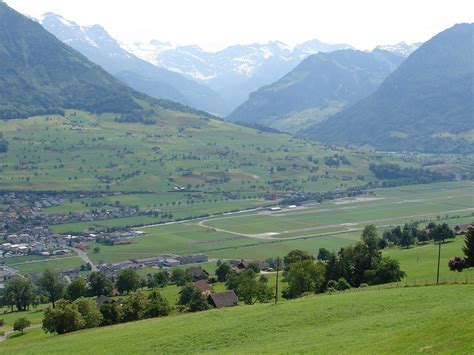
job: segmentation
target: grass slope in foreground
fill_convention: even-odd
[[[53,354],[58,353],[145,353],[149,352],[170,353],[253,353],[271,352],[276,353],[334,353],[339,352],[372,353],[411,353],[423,351],[436,352],[470,353],[474,352],[474,345],[469,327],[474,323],[474,285],[452,285],[394,289],[379,291],[368,291],[309,297],[277,305],[268,304],[211,311],[168,318],[149,320],[111,327],[78,332],[66,335],[23,342],[21,336],[0,345],[0,350],[9,353]],[[39,328],[27,332],[42,332]]]

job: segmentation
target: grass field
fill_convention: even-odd
[[[417,220],[426,222],[430,220],[446,222],[453,226],[460,223],[472,223],[474,208],[474,190],[472,182],[446,183],[374,190],[369,199],[331,201],[318,205],[310,205],[300,209],[287,209],[273,213],[262,211],[232,215],[139,229],[148,232],[148,237],[134,239],[134,244],[119,246],[101,246],[100,254],[88,253],[90,258],[94,261],[116,262],[130,258],[142,258],[171,253],[185,254],[201,252],[213,258],[232,259],[264,259],[270,257],[284,256],[291,249],[303,249],[316,254],[321,247],[336,251],[343,246],[356,243],[360,239],[361,229],[367,224],[372,223],[383,229],[389,226]]]
[[[474,321],[474,285],[451,285],[392,289],[307,297],[278,305],[268,304],[232,308],[143,321],[110,327],[77,332],[61,336],[44,337],[39,329],[27,330],[27,334],[10,339],[0,344],[0,351],[9,354],[48,354],[73,353],[77,354],[98,353],[220,353],[390,353],[413,353],[420,352],[443,353],[472,353],[474,349],[470,328]]]

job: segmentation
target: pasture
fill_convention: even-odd
[[[437,286],[374,290],[308,297],[278,304],[260,304],[252,306],[231,308],[141,321],[133,323],[82,331],[60,336],[44,336],[40,329],[27,330],[27,334],[0,343],[0,352],[8,354],[45,354],[68,353],[73,349],[76,354],[99,353],[142,353],[149,352],[172,353],[254,353],[258,352],[285,353],[334,353],[338,352],[355,353],[411,353],[427,351],[438,353],[450,352],[459,353],[472,353],[474,349],[471,332],[466,331],[474,321],[473,285]]]

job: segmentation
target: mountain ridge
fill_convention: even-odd
[[[369,144],[379,149],[392,150],[404,150],[408,149],[435,152],[474,152],[473,140],[462,136],[474,131],[474,94],[472,90],[474,81],[474,35],[474,23],[456,25],[437,34],[409,56],[399,68],[386,78],[377,91],[365,99],[336,115],[330,120],[308,129],[304,134],[308,137],[338,144],[353,144],[360,145]]]
[[[249,99],[234,110],[226,119],[233,121],[240,121],[268,125],[274,128],[294,132],[302,129],[313,122],[323,120],[345,107],[354,103],[372,93],[383,79],[402,62],[403,58],[389,52],[378,50],[367,52],[348,49],[333,52],[313,54],[302,61],[297,67],[277,81],[250,94]],[[290,121],[294,116],[294,124]]]
[[[196,108],[217,114],[221,114],[226,111],[225,104],[218,94],[207,86],[184,77],[178,73],[155,66],[125,51],[115,39],[100,25],[82,26],[59,15],[50,12],[43,15],[39,21],[43,27],[62,41],[77,50],[93,62],[101,66],[107,71],[134,89],[153,97],[177,101]]]

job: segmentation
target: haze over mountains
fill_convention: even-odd
[[[251,94],[249,99],[229,115],[228,119],[233,121],[265,125],[282,130],[295,133],[313,124],[324,120],[338,112],[348,105],[353,104],[373,92],[383,80],[405,59],[388,51],[376,50],[369,52],[364,52],[350,49],[326,53],[313,54],[304,60],[292,71],[276,82],[263,87]]]
[[[110,36],[104,28],[98,25],[84,27],[53,13],[47,13],[42,18],[40,22],[46,29],[62,41],[78,51],[95,63],[100,65],[107,71],[133,88],[154,97],[177,101],[212,113],[221,114],[226,111],[225,104],[218,94],[208,87],[174,72],[155,66],[125,51],[114,38]]]
[[[425,43],[404,61],[399,68],[390,75],[372,95],[324,122],[312,127],[305,132],[306,136],[323,141],[338,144],[355,144],[360,145],[369,144],[380,149],[397,150],[414,150],[436,152],[474,152],[474,144],[471,137],[474,130],[474,23],[456,25],[440,33]]]
[[[208,52],[195,45],[174,47],[170,44],[155,40],[148,43],[137,43],[127,47],[129,51],[155,65],[175,71],[206,84],[222,96],[231,110],[248,98],[249,93],[276,80],[295,67],[298,63],[309,55],[320,52],[328,52],[341,49],[352,48],[347,44],[329,44],[316,40],[306,42],[292,49],[282,42],[275,41],[264,44],[235,45],[216,52]]]

